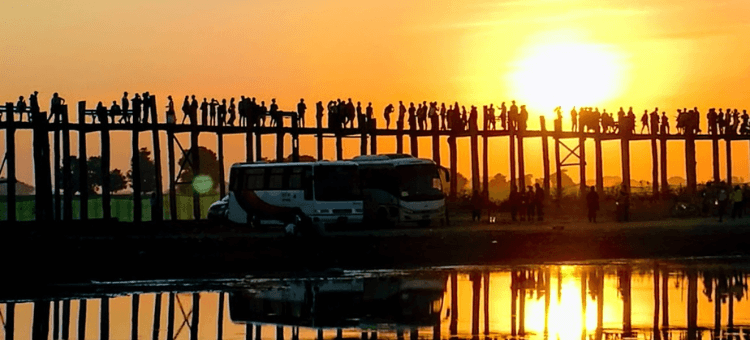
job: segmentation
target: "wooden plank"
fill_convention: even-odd
[[[523,141],[524,135],[524,131],[519,129],[516,134],[517,140],[517,158],[518,174],[518,178],[519,192],[524,193],[526,185],[525,178],[526,173],[525,172],[525,165],[524,146]]]
[[[61,108],[58,108],[56,112],[53,112],[53,124],[53,137],[54,141],[53,146],[53,161],[51,169],[52,173],[51,175],[54,180],[53,191],[54,189],[53,212],[53,219],[56,221],[62,221],[61,197],[62,197],[61,193],[63,184],[62,175],[59,170],[61,163],[61,145],[60,141],[61,133],[60,125]]]
[[[16,211],[16,161],[15,138],[15,132],[16,130],[14,120],[14,104],[11,102],[5,104],[7,126],[6,127],[6,148],[7,176],[7,207],[8,211],[7,216],[7,221],[14,222],[17,220]]]
[[[47,221],[53,218],[52,205],[52,176],[50,170],[50,146],[48,132],[49,127],[47,123],[46,114],[42,112],[36,113],[32,123],[33,133],[33,154],[34,160],[35,190],[35,194],[36,221]]]
[[[555,157],[556,163],[555,167],[556,175],[556,198],[558,207],[562,198],[562,171],[560,151],[560,141],[558,137],[554,137],[555,151]]]
[[[449,154],[450,158],[449,160],[450,166],[450,187],[449,196],[452,201],[456,199],[458,194],[457,189],[457,154],[456,137],[451,135],[448,139],[449,148],[450,152]]]
[[[587,182],[586,173],[586,151],[585,145],[586,139],[585,134],[581,133],[579,137],[579,189],[581,198],[585,198],[587,192],[586,189],[587,185],[586,180]]]
[[[471,166],[471,175],[472,191],[471,195],[477,194],[481,194],[480,175],[479,159],[478,148],[478,133],[476,124],[470,124],[470,144]]]

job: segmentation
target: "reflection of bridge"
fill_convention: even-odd
[[[189,339],[198,339],[199,327],[216,329],[216,339],[224,338],[226,295],[241,292],[228,304],[238,303],[231,318],[244,327],[246,339],[262,340],[262,329],[275,328],[277,340],[286,340],[285,329],[291,328],[292,340],[299,339],[299,327],[317,330],[316,339],[324,340],[324,329],[336,329],[336,339],[342,339],[342,328],[357,330],[362,339],[376,340],[379,332],[393,329],[375,327],[355,318],[380,316],[377,321],[395,326],[397,339],[403,339],[405,329],[414,340],[429,326],[434,340],[443,339],[439,315],[446,313],[433,309],[428,311],[423,308],[442,298],[441,289],[445,289],[445,276],[441,273],[428,273],[434,284],[421,280],[403,281],[404,276],[373,277],[369,285],[359,278],[346,286],[336,286],[335,278],[321,278],[321,282],[331,280],[335,284],[315,294],[314,285],[294,285],[282,279],[277,281],[262,280],[254,286],[242,280],[223,280],[191,282],[127,282],[121,285],[106,283],[82,286],[71,285],[33,289],[5,289],[0,296],[0,318],[3,322],[5,339],[23,337],[25,331],[17,334],[16,326],[30,325],[33,339],[48,339],[51,333],[54,339],[83,338],[87,329],[98,328],[100,339],[109,339],[113,320],[109,301],[115,297],[130,296],[131,339],[138,338],[140,325],[153,314],[151,331],[154,339],[175,339],[181,334],[189,334]],[[712,280],[717,283],[734,276],[695,267],[671,268],[652,263],[649,270],[629,265],[607,266],[584,266],[569,280],[578,280],[580,285],[582,320],[586,320],[588,295],[596,301],[597,326],[588,333],[585,323],[581,324],[582,337],[593,340],[642,339],[664,340],[717,338],[731,340],[746,339],[750,334],[750,325],[734,325],[734,308],[730,298],[726,303],[728,315],[722,325],[722,299],[714,299],[715,323],[713,328],[698,327],[698,281],[701,274],[704,285]],[[451,271],[447,293],[450,297],[450,318],[447,322],[450,338],[478,337],[508,331],[490,328],[495,326],[490,323],[490,304],[508,303],[508,294],[502,293],[502,301],[490,299],[490,272],[486,269],[466,272]],[[562,298],[560,269],[553,266],[514,267],[507,270],[511,276],[510,284],[501,289],[510,289],[510,302],[511,320],[510,338],[527,338],[533,334],[526,330],[526,303],[533,300],[529,291],[544,297],[545,316],[543,332],[546,336],[552,292],[556,289],[558,298]],[[632,320],[631,283],[633,273],[653,275],[653,323],[649,325],[633,325]],[[668,283],[670,277],[687,278],[686,325],[670,325]],[[622,308],[622,328],[604,328],[604,277],[616,277],[620,299],[606,304]],[[459,330],[458,319],[465,312],[459,309],[458,277],[467,273],[471,284],[471,296],[460,296],[461,300],[471,298],[471,330]],[[315,303],[315,298],[323,298],[326,289],[332,292],[351,291],[362,300],[350,300],[364,304],[362,310],[352,304],[342,309],[330,307],[339,305],[329,298],[352,298],[351,294],[327,295],[328,300]],[[278,288],[279,284],[292,289],[287,295],[271,293],[245,296],[247,289]],[[16,319],[16,304],[33,302],[33,315],[27,320]],[[88,313],[97,313],[88,308],[89,302],[99,300],[98,325],[90,325]],[[201,308],[210,313],[216,312],[215,323],[201,321]],[[207,295],[218,295],[218,305],[206,305]],[[149,306],[153,298],[153,310],[142,310],[141,302]],[[412,300],[400,300],[403,292],[409,292]],[[427,299],[419,299],[420,286],[426,294]],[[745,285],[744,272],[735,276]],[[558,277],[556,288],[551,285],[552,276]],[[394,302],[402,310],[391,313]],[[164,309],[166,307],[166,325],[162,324]],[[166,292],[166,306],[161,304]],[[414,282],[427,282],[424,286]],[[425,316],[417,320],[413,316]]]
[[[228,134],[245,135],[245,161],[250,162],[263,158],[261,136],[276,135],[276,159],[284,159],[285,136],[290,134],[293,159],[299,158],[299,135],[316,137],[317,159],[324,159],[323,140],[330,137],[336,139],[336,159],[343,159],[343,138],[356,138],[360,140],[360,154],[378,153],[377,140],[384,138],[396,138],[396,153],[404,153],[404,136],[410,139],[410,153],[418,157],[420,139],[431,138],[432,157],[438,164],[442,163],[440,150],[443,138],[447,138],[450,155],[449,164],[453,178],[456,178],[458,153],[456,139],[469,138],[470,146],[472,189],[487,194],[489,185],[488,170],[489,157],[488,140],[492,138],[508,138],[510,146],[507,154],[499,153],[499,157],[509,157],[510,182],[525,191],[525,168],[524,141],[530,138],[540,138],[542,143],[543,180],[545,192],[550,193],[550,175],[549,138],[553,139],[557,188],[558,199],[562,192],[562,168],[570,166],[578,167],[581,190],[586,190],[586,140],[594,140],[594,146],[597,190],[604,191],[602,142],[619,140],[620,144],[623,183],[630,183],[630,142],[651,141],[652,189],[654,195],[668,192],[667,173],[667,143],[675,141],[685,142],[687,190],[693,192],[697,189],[695,141],[712,141],[713,178],[720,181],[719,141],[724,139],[726,152],[726,182],[732,183],[731,141],[750,140],[748,135],[705,135],[633,134],[625,130],[618,134],[595,132],[563,132],[557,123],[553,131],[547,131],[545,117],[540,117],[541,130],[537,131],[489,130],[487,124],[481,129],[472,123],[468,130],[405,130],[377,129],[374,118],[363,128],[337,128],[323,127],[321,116],[316,128],[301,128],[293,118],[291,127],[283,127],[283,121],[276,127],[234,126],[220,126],[188,125],[166,123],[157,115],[156,104],[152,101],[150,113],[153,124],[130,123],[113,124],[106,120],[100,123],[92,122],[92,110],[86,108],[86,102],[78,102],[78,121],[71,124],[67,105],[62,105],[60,114],[53,117],[55,121],[14,122],[14,103],[7,103],[0,110],[6,112],[4,121],[0,122],[0,128],[6,133],[6,152],[2,168],[7,163],[8,184],[16,181],[16,146],[15,135],[18,130],[31,130],[33,134],[34,165],[37,220],[71,220],[73,194],[70,171],[71,165],[66,162],[70,154],[70,131],[77,132],[79,143],[78,157],[81,183],[86,183],[86,133],[98,132],[101,136],[101,173],[109,173],[111,157],[110,132],[132,132],[131,153],[136,158],[140,147],[140,132],[151,132],[153,153],[156,169],[156,188],[162,188],[162,157],[160,134],[167,133],[167,160],[169,188],[170,219],[177,219],[176,186],[182,184],[178,179],[183,169],[177,169],[175,143],[193,170],[200,167],[198,136],[203,132],[217,135],[220,185],[220,195],[224,196],[225,186],[224,151],[223,136]],[[104,175],[102,190],[103,217],[109,219],[111,202],[109,177]],[[8,220],[16,221],[15,185],[8,185]],[[139,162],[134,162],[134,201],[141,201]],[[80,196],[80,215],[84,220],[88,215],[88,193],[84,190]],[[161,191],[157,190],[154,216],[161,219],[163,198]],[[198,194],[194,193],[193,216],[197,219],[202,215]],[[186,149],[175,136],[184,133],[190,133],[190,145]],[[142,221],[142,205],[134,204],[134,221]],[[50,164],[49,132],[54,133],[53,154],[54,162]],[[484,152],[481,159],[481,171],[485,176],[480,177],[479,137],[482,137]],[[454,198],[457,193],[456,181],[451,181],[450,193]],[[52,209],[53,202],[63,202],[62,209]],[[51,170],[63,168],[61,173]]]

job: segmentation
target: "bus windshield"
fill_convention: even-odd
[[[314,176],[315,198],[319,201],[343,201],[362,200],[360,188],[360,181],[358,173],[358,167],[355,165],[322,165],[316,167]]]
[[[398,179],[400,191],[400,198],[405,201],[419,201],[436,200],[444,198],[442,190],[442,183],[436,166],[431,164],[422,164],[420,165],[404,165],[396,167],[396,175]]]

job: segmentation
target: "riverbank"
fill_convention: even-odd
[[[189,221],[135,224],[96,220],[63,226],[59,224],[19,223],[0,230],[0,253],[5,261],[4,269],[6,276],[20,282],[70,282],[94,280],[120,280],[160,278],[252,275],[267,272],[300,272],[333,268],[352,269],[406,269],[427,266],[521,264],[551,262],[618,259],[723,256],[750,256],[750,219],[731,220],[720,223],[715,219],[700,218],[624,223],[593,223],[559,220],[525,223],[474,223],[461,219],[453,219],[451,226],[426,229],[408,228],[381,230],[348,230],[331,232],[323,236],[304,238],[284,237],[280,230],[257,231],[238,226],[221,225],[205,221]]]

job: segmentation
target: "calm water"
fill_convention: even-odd
[[[716,337],[744,339],[750,335],[750,304],[747,300],[747,277],[750,272],[750,260],[716,261],[644,261],[499,267],[432,268],[415,271],[349,271],[301,276],[293,275],[223,279],[122,282],[95,282],[83,285],[56,286],[26,293],[4,292],[0,307],[4,326],[0,336],[15,339],[167,339],[191,339],[191,334],[199,339],[325,339],[346,338],[391,339],[508,338],[597,340],[619,338],[650,339],[708,339]]]

